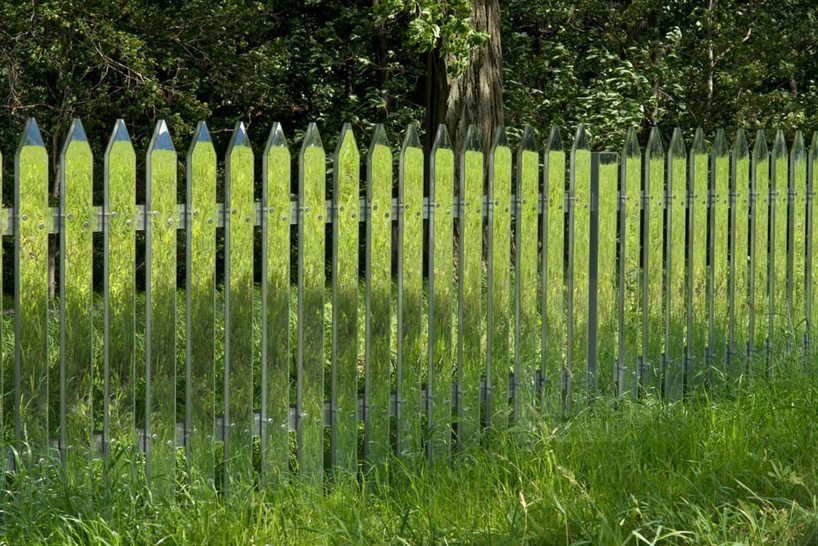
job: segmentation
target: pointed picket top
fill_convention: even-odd
[[[474,124],[470,124],[467,129],[463,142],[462,147],[462,152],[469,151],[480,151],[481,147],[480,140],[476,126]]]
[[[309,147],[323,148],[323,144],[317,126],[313,121],[308,126],[307,130],[304,136],[300,153],[303,155]]]
[[[656,158],[664,156],[664,148],[661,135],[659,128],[654,126],[651,130],[646,148],[646,153],[648,158]]]
[[[573,153],[579,150],[591,150],[588,142],[587,135],[584,125],[580,124],[576,131],[575,136],[572,147],[572,153]]]
[[[746,137],[745,131],[742,129],[738,129],[735,136],[734,141],[733,148],[732,152],[733,152],[734,159],[742,158],[748,156],[749,156],[749,150],[748,143]]]
[[[127,148],[133,149],[129,133],[124,120],[118,119],[113,130],[108,142],[105,153],[106,158],[110,154],[115,146],[124,146]]]
[[[197,146],[202,145],[207,145],[212,146],[212,141],[208,130],[206,124],[202,119],[197,123],[188,152],[188,158],[192,155]]]
[[[269,135],[265,144],[264,155],[266,156],[271,148],[279,147],[288,148],[288,142],[284,133],[283,128],[280,122],[274,122]]]
[[[124,120],[120,118],[116,121],[114,129],[111,136],[111,141],[130,142],[131,139]]]
[[[635,128],[631,126],[628,129],[622,151],[622,157],[624,158],[637,156],[641,155],[641,151],[638,140],[637,132]]]
[[[336,158],[342,153],[345,148],[347,148],[349,152],[357,152],[358,148],[352,127],[350,123],[344,123],[341,129],[334,153]]]
[[[252,148],[250,141],[243,122],[240,121],[235,124],[234,129],[229,142],[226,155],[230,156],[235,148],[243,147]]]
[[[405,135],[402,145],[401,150],[402,152],[409,148],[421,148],[421,144],[417,130],[417,127],[415,123],[409,123],[406,128]]]
[[[784,157],[787,155],[787,147],[785,137],[782,129],[776,131],[776,135],[773,147],[773,154],[775,158]]]
[[[506,131],[504,126],[500,125],[496,129],[492,144],[492,150],[495,150],[500,147],[509,147]]]
[[[535,151],[537,150],[533,129],[528,125],[526,125],[523,132],[519,145],[519,149],[522,151]]]
[[[801,130],[797,130],[794,136],[791,152],[790,151],[792,162],[803,161],[805,158],[805,146],[804,141],[803,134]]]
[[[389,143],[387,134],[384,125],[379,123],[380,124],[376,124],[370,144],[369,151],[369,155],[371,155],[373,150],[374,150],[375,146],[381,145],[389,147]]]
[[[158,120],[147,151],[148,155],[154,151],[175,151],[168,128],[164,120]]]
[[[686,149],[681,129],[678,127],[676,127],[673,132],[671,140],[669,147],[670,152],[669,157],[686,157]]]
[[[763,129],[758,130],[753,148],[753,157],[756,161],[765,159],[769,152],[766,139],[765,133]]]
[[[725,156],[729,154],[729,150],[727,144],[726,135],[724,129],[719,128],[721,129],[717,129],[713,144],[713,155],[716,157],[720,157]]]
[[[44,147],[44,143],[38,128],[35,118],[31,117],[26,122],[18,146],[17,151],[18,155],[24,147]]]
[[[696,129],[690,151],[692,155],[699,155],[706,154],[706,143],[703,131],[701,127],[700,127]],[[717,134],[716,140],[718,140],[718,132]],[[714,152],[716,147],[714,143]]]
[[[79,118],[74,118],[72,121],[65,139],[63,150],[64,151],[68,144],[72,142],[77,142],[88,143],[88,139],[81,121]]]
[[[440,124],[438,127],[435,138],[432,148],[432,157],[435,153],[438,149],[451,149],[452,145],[447,128],[444,124]]]
[[[551,126],[550,132],[546,147],[546,153],[556,151],[562,151],[563,147],[559,129],[557,126]]]

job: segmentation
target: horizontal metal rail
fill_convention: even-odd
[[[0,222],[2,226],[2,235],[13,235],[16,215],[13,207],[3,207],[0,216]],[[60,217],[59,207],[52,207],[49,212],[48,233],[60,233],[58,218]],[[188,213],[184,204],[177,204],[176,222],[177,229],[185,230]],[[136,205],[138,213],[135,230],[140,231],[145,230],[146,214],[144,205]],[[106,214],[102,206],[97,206],[96,211],[96,223],[93,227],[95,232],[102,232]],[[296,225],[298,221],[298,209],[297,200],[292,199],[288,216],[291,225]],[[255,225],[260,226],[265,209],[260,201],[255,203]],[[334,219],[332,200],[326,200],[325,223],[331,223]],[[366,222],[369,216],[369,210],[365,199],[361,199],[359,205],[361,210],[366,212],[359,217],[359,222]],[[217,227],[224,227],[224,220],[225,208],[223,203],[218,203],[218,210]],[[423,219],[428,219],[431,208],[428,198],[424,198]],[[397,198],[392,198],[392,216],[397,222],[397,215],[399,211]],[[482,207],[482,214],[486,218],[490,205],[488,199],[484,195]],[[462,201],[455,199],[454,218],[459,217],[459,212],[463,205]],[[512,202],[513,211],[517,211],[519,206],[516,195],[512,195]],[[539,195],[538,212],[543,213],[543,196]],[[268,213],[275,214],[275,210]]]

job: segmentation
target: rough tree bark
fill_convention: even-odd
[[[475,124],[481,134],[484,151],[488,152],[496,128],[503,123],[503,87],[500,8],[498,0],[472,0],[471,24],[474,29],[488,34],[488,41],[472,52],[465,70],[453,78],[447,72],[447,60],[441,58],[437,49],[427,54],[427,69],[425,91],[425,103],[427,111],[425,122],[425,136],[427,150],[431,147],[438,124],[445,123],[455,145],[459,144],[469,124]]]

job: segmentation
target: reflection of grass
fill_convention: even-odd
[[[450,542],[623,544],[634,543],[634,537],[666,536],[669,543],[801,544],[811,540],[816,515],[811,497],[818,484],[813,461],[818,439],[809,429],[814,417],[816,379],[792,367],[793,376],[770,383],[749,378],[729,394],[670,406],[619,402],[615,407],[601,398],[594,411],[581,413],[565,424],[538,423],[535,431],[520,438],[520,431],[500,439],[492,450],[476,450],[466,464],[436,466],[432,471],[416,472],[400,464],[389,464],[390,472],[362,488],[357,480],[340,478],[325,491],[297,481],[272,492],[221,499],[204,491],[181,492],[174,504],[148,499],[147,491],[113,476],[110,493],[102,489],[96,497],[76,495],[76,489],[62,487],[57,474],[47,475],[32,494],[22,493],[4,507],[0,534],[9,544],[116,543],[279,543],[285,535],[294,544],[338,541],[356,543],[391,542],[430,543],[444,538]]]

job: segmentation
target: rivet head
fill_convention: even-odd
[[[158,440],[158,436],[157,434],[153,434],[151,437],[152,440]]]
[[[166,444],[168,447],[172,447],[173,446],[173,442],[170,440],[169,439],[166,443]]]
[[[43,229],[45,228],[45,224],[42,222],[41,221],[38,225],[38,229],[42,230]]]
[[[353,212],[351,215],[352,218],[356,218],[357,217],[357,213]]]
[[[344,205],[340,205],[339,208],[339,209],[342,213],[345,209]]]
[[[271,205],[268,209],[268,213],[271,214],[275,213],[274,212],[274,207],[272,206]]]
[[[410,206],[409,204],[405,204],[404,207],[404,208],[408,210]]]
[[[323,215],[319,214],[317,215],[317,219],[321,220],[323,219]]]
[[[250,223],[251,220],[250,217],[245,217],[245,221],[246,223]]]
[[[311,210],[312,209],[308,206],[306,207],[305,208],[305,212],[309,213]]]
[[[389,218],[390,217],[390,213],[389,212],[385,212],[384,215],[385,218]]]
[[[418,217],[421,215],[420,211],[416,211],[415,216]]]
[[[212,224],[213,223],[213,219],[212,218],[208,218],[207,221],[208,224]]]
[[[250,431],[248,429],[244,429],[243,432],[244,436],[248,436],[250,435]]]
[[[46,458],[40,458],[39,461],[38,461],[41,466],[44,465],[45,465],[46,460],[44,459]]]
[[[287,219],[287,215],[282,215],[281,217],[282,221],[286,221]]]
[[[236,428],[236,424],[235,422],[231,422],[233,423],[229,423],[231,424],[229,425],[231,429],[235,429]]]
[[[174,222],[173,219],[168,219],[167,221],[167,225],[173,225]]]
[[[231,212],[233,215],[237,214],[237,209],[233,208],[231,211]]]
[[[86,229],[89,228],[90,224],[88,221],[84,221],[82,225],[82,227]]]
[[[214,441],[213,440],[213,435],[207,435],[207,437],[206,437],[208,442]]]
[[[153,213],[152,213],[154,217],[158,217],[159,215],[159,211],[153,211]]]
[[[130,227],[131,225],[132,227],[132,222],[131,220],[127,220],[126,222],[126,226]]]
[[[280,428],[283,430],[286,430],[287,428],[287,424],[282,424]]]
[[[193,216],[198,216],[199,214],[199,210],[197,209],[196,208],[193,212]]]
[[[27,221],[28,220],[28,216],[27,214],[23,214],[21,217],[23,221]]]
[[[74,216],[73,217],[73,213],[68,213],[67,216],[68,220],[73,220]],[[114,213],[112,213],[112,217],[116,217],[116,214]]]

